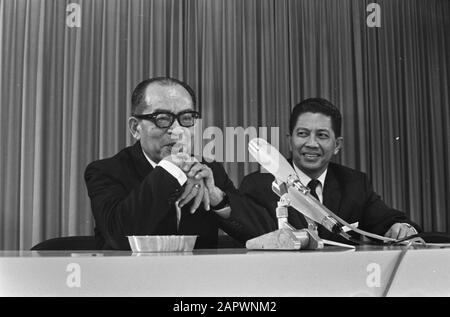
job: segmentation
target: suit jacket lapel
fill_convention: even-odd
[[[323,204],[335,214],[340,214],[340,209],[341,195],[342,197],[340,186],[333,171],[331,163],[328,168],[327,175],[326,174],[325,184],[323,192]]]
[[[153,168],[147,159],[144,154],[139,140],[132,147],[132,157],[136,171],[138,174],[141,180],[145,178],[153,169]]]
[[[131,156],[137,173],[140,180],[141,181],[153,170],[152,166],[145,156],[141,146],[140,141],[137,141],[132,147]],[[169,214],[168,226],[165,230],[174,234],[178,232],[177,223],[176,208],[174,203],[171,203],[171,210]],[[173,194],[173,202],[179,197],[179,193],[175,192]],[[180,227],[181,229],[181,222]]]

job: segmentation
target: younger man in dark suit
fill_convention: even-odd
[[[303,101],[295,106],[290,117],[290,130],[289,141],[293,166],[302,183],[311,188],[311,192],[329,209],[345,220],[350,223],[359,222],[359,228],[379,235],[399,239],[418,233],[414,227],[419,227],[409,221],[403,212],[393,209],[386,205],[374,191],[366,174],[331,162],[332,157],[338,153],[342,146],[343,139],[341,135],[341,115],[338,109],[327,100],[319,98],[311,98]],[[244,222],[253,224],[252,236],[258,235],[278,229],[275,211],[279,197],[272,192],[271,185],[274,179],[273,175],[266,173],[251,173],[244,178],[239,189],[241,193],[247,197],[253,202],[252,211]],[[304,216],[290,207],[288,221],[296,228],[306,228],[308,224]],[[343,241],[338,237],[319,225],[319,237],[326,239]]]
[[[173,235],[177,234],[198,235],[195,248],[213,248],[217,246],[219,226],[225,231],[239,240],[245,240],[239,234],[240,226],[230,218],[230,210],[239,199],[237,192],[222,166],[215,162],[202,164],[192,159],[185,151],[196,121],[201,115],[195,111],[195,96],[193,90],[185,83],[172,78],[154,78],[141,82],[135,89],[132,96],[132,114],[128,120],[130,132],[137,141],[134,145],[124,149],[113,157],[93,162],[86,168],[85,179],[96,225],[95,234],[99,249],[130,249],[127,235]]]

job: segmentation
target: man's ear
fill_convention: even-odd
[[[139,120],[134,117],[129,117],[128,122],[128,124],[130,132],[135,139],[138,140],[140,139],[141,135],[141,127],[139,123]]]
[[[342,149],[343,145],[343,137],[338,137],[335,142],[336,142],[336,143],[334,151],[334,155],[338,154],[338,152]]]

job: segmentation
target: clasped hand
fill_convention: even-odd
[[[220,203],[224,197],[225,194],[219,188],[215,186],[214,177],[211,169],[207,166],[198,162],[195,158],[183,156],[185,154],[179,154],[177,159],[172,157],[172,162],[176,163],[177,166],[181,168],[188,178],[184,186],[184,190],[178,201],[179,207],[181,208],[186,205],[192,200],[194,200],[190,209],[190,213],[194,213],[199,207],[203,203],[204,208],[208,211],[210,210],[210,206],[214,206]]]

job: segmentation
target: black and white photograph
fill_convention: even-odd
[[[0,0],[0,297],[159,298],[161,311],[204,314],[219,312],[283,312],[287,306],[283,299],[306,297],[450,297],[450,0]]]

